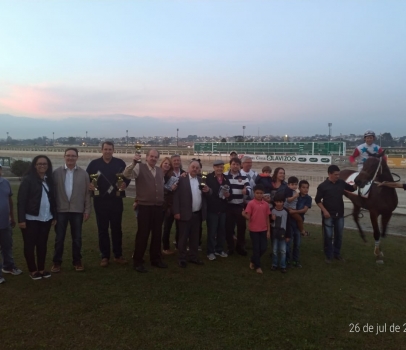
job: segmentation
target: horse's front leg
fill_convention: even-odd
[[[370,218],[374,233],[375,244],[374,253],[376,257],[376,263],[383,264],[383,252],[380,251],[380,232],[379,228],[378,219],[379,214],[378,213],[374,211],[370,211]]]
[[[386,235],[387,228],[390,220],[392,216],[392,212],[388,212],[390,213],[385,213],[381,214],[382,233],[382,237],[385,237]]]
[[[364,242],[366,242],[366,240],[365,235],[359,222],[359,216],[361,209],[361,207],[354,204],[352,215],[355,222],[359,231],[360,235]]]

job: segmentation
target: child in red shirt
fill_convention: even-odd
[[[263,200],[264,190],[263,186],[259,185],[254,187],[254,199],[249,202],[246,208],[241,214],[249,221],[250,236],[253,249],[253,254],[251,258],[250,267],[251,269],[255,269],[257,273],[263,274],[260,262],[261,256],[267,251],[267,241],[270,237],[270,224],[269,220],[270,210],[268,203]]]

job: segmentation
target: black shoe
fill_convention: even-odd
[[[31,279],[36,280],[42,279],[42,274],[38,272],[36,272],[32,274],[30,272],[30,275]]]
[[[151,263],[152,266],[159,268],[168,268],[168,265],[167,264],[162,262],[163,261],[161,261],[157,262]]]
[[[198,265],[204,265],[204,262],[198,259],[196,260],[190,260],[187,262],[192,263]]]
[[[42,278],[50,278],[51,277],[51,273],[47,271],[45,271],[41,273]]]
[[[282,273],[286,273],[287,272],[286,268],[282,268],[281,271]]]
[[[133,268],[138,272],[143,273],[149,272],[148,271],[145,267],[144,265],[140,265]]]
[[[186,268],[187,267],[187,263],[184,261],[179,261],[178,264],[178,266],[182,268]]]
[[[227,252],[228,256],[230,256],[234,254],[234,250],[228,250]]]

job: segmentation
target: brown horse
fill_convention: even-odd
[[[378,183],[385,181],[394,182],[393,178],[389,168],[386,162],[383,158],[384,153],[369,157],[364,163],[363,168],[355,179],[355,183],[359,188],[363,188],[368,183],[373,181],[368,194],[368,198],[363,197],[359,194],[349,192],[345,192],[346,197],[352,201],[354,207],[352,214],[359,231],[362,239],[366,241],[364,233],[359,223],[359,214],[362,208],[367,209],[370,213],[370,219],[373,227],[375,242],[375,248],[374,252],[377,263],[383,263],[383,254],[380,250],[380,236],[385,237],[388,224],[391,218],[393,212],[397,206],[398,202],[397,194],[395,189],[384,186],[378,186]],[[340,178],[345,180],[356,171],[350,170],[344,170],[340,172]],[[378,221],[380,215],[381,219],[382,232],[380,232]]]

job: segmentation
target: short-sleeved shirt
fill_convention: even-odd
[[[117,184],[117,179],[116,174],[125,172],[126,165],[123,160],[118,158],[112,157],[109,163],[106,163],[103,159],[103,157],[100,157],[91,161],[88,166],[86,170],[89,175],[94,174],[99,174],[97,185],[98,189],[100,192],[99,196],[94,197],[94,201],[108,200],[112,200],[114,202],[118,201],[122,202],[122,198],[116,196]],[[124,180],[127,186],[128,186],[132,179],[125,178]]]
[[[12,195],[12,192],[11,187],[9,181],[1,177],[0,178],[0,229],[4,229],[9,227],[10,225],[10,211],[9,200]]]
[[[249,227],[250,232],[260,232],[267,231],[268,227],[267,223],[269,219],[270,209],[268,203],[264,201],[259,201],[255,199],[249,202],[245,210],[246,212],[250,214]]]
[[[299,210],[304,209],[305,206],[310,209],[312,204],[312,197],[307,194],[305,196],[299,195],[297,203],[297,205],[296,209]],[[299,214],[303,217],[301,218],[304,218],[304,214]]]

